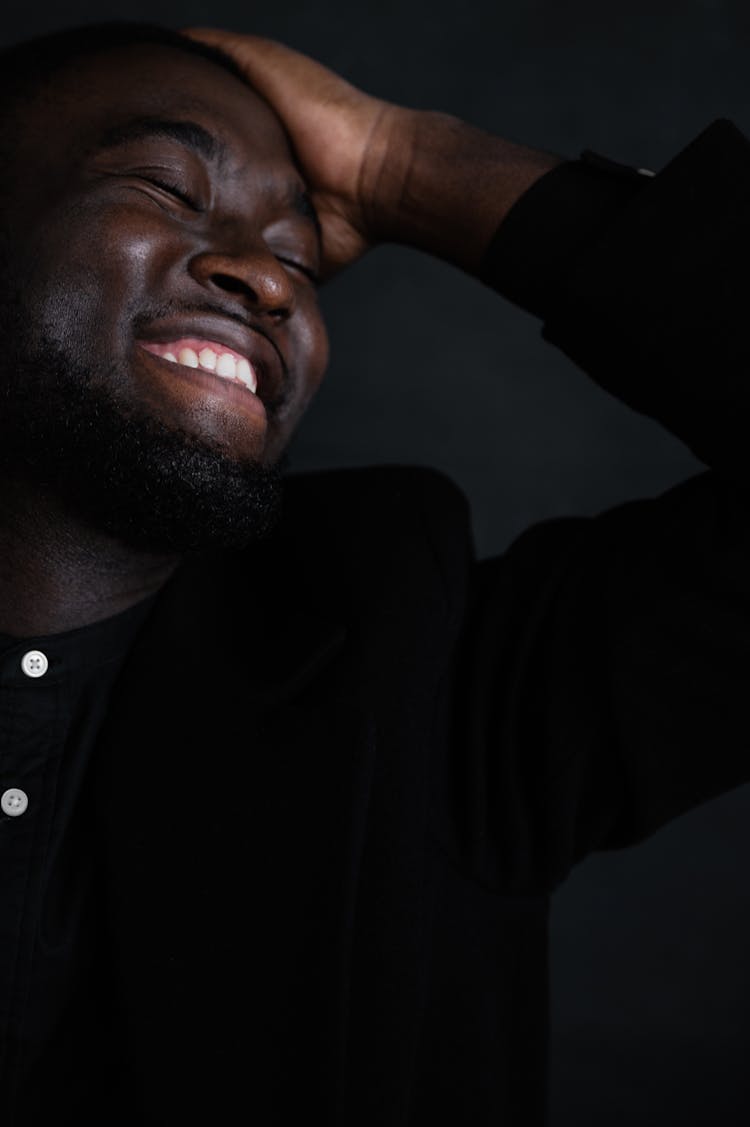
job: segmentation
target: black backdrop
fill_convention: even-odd
[[[656,494],[697,469],[694,458],[661,428],[607,397],[540,339],[538,322],[442,263],[398,248],[382,248],[323,291],[334,346],[330,374],[293,447],[293,469],[392,461],[435,465],[452,475],[472,498],[480,553],[499,553],[527,524],[551,515],[594,512],[634,496]],[[630,0],[615,7],[598,0],[374,0],[358,5],[345,0],[185,3],[164,0],[32,6],[14,0],[4,5],[4,41],[71,24],[111,18],[152,19],[169,25],[214,24],[270,35],[312,54],[375,94],[412,105],[449,111],[504,136],[567,156],[589,147],[617,159],[658,169],[714,118],[723,115],[750,132],[750,9],[724,0]],[[747,1125],[747,1059],[750,1046],[750,891],[746,877],[750,852],[750,787],[692,813],[635,850],[589,859],[555,897],[553,916],[552,1126]]]

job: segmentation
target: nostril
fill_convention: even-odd
[[[253,293],[252,288],[248,285],[239,277],[228,274],[214,274],[213,279],[216,284],[228,292],[246,294]]]
[[[289,292],[274,279],[260,279],[257,286],[239,274],[214,271],[210,276],[211,283],[224,292],[242,297],[245,301],[249,301],[267,316],[276,322],[289,317],[292,311],[292,304]]]

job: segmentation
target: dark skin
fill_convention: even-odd
[[[328,356],[327,337],[310,273],[318,270],[319,242],[315,223],[299,204],[304,184],[277,119],[265,104],[236,78],[210,62],[167,48],[145,45],[89,59],[55,83],[56,127],[50,132],[44,103],[31,109],[11,220],[13,260],[19,263],[27,309],[67,344],[85,338],[88,362],[106,371],[116,358],[125,399],[138,398],[158,419],[220,444],[229,457],[266,463],[277,460],[324,374]],[[18,481],[4,481],[0,517],[0,632],[22,637],[66,631],[119,613],[161,587],[180,559],[136,550],[86,525],[53,492]],[[194,337],[219,341],[248,356],[261,374],[260,398],[214,375],[182,369],[148,353],[139,342]],[[96,141],[113,126],[141,118],[195,122],[222,143],[214,160],[169,137],[144,137],[97,152]],[[134,317],[142,310],[167,306],[180,309],[211,308],[211,312],[169,314],[135,330]],[[284,406],[264,412],[259,404],[275,402],[284,393]],[[192,203],[152,180],[177,187]]]
[[[76,72],[55,80],[55,130],[43,101],[31,110],[17,167],[15,203],[7,225],[31,323],[50,326],[69,352],[85,350],[85,363],[111,376],[124,402],[144,404],[154,418],[218,445],[234,460],[275,463],[323,378],[329,349],[311,273],[327,280],[379,242],[394,241],[417,247],[473,273],[492,234],[517,199],[561,158],[496,139],[448,115],[403,109],[362,93],[320,64],[279,44],[249,36],[204,29],[194,34],[230,53],[265,101],[215,64],[162,46],[135,46],[77,63]],[[8,479],[0,484],[0,632],[26,636],[61,632],[117,614],[159,589],[178,565],[180,556],[139,550],[82,520],[53,490]],[[154,345],[185,337],[218,340],[249,357],[260,375],[259,398],[210,374],[181,370],[152,354]],[[103,132],[142,118],[195,123],[222,144],[211,156],[164,134],[130,140],[97,153],[92,147]],[[306,186],[317,210],[322,238],[299,197]],[[170,308],[143,324],[142,312]]]

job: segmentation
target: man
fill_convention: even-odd
[[[3,336],[1,643],[0,1001],[4,1123],[177,1121],[352,1124],[543,1123],[548,894],[587,851],[635,842],[678,813],[748,777],[744,690],[749,660],[744,298],[734,285],[747,240],[748,142],[729,122],[716,122],[656,176],[590,154],[571,162],[492,138],[451,117],[385,105],[278,43],[201,31],[193,42],[154,28],[113,26],[70,32],[5,54]],[[381,469],[309,475],[280,484],[284,447],[325,374],[327,343],[315,286],[385,239],[439,254],[544,318],[544,333],[607,389],[665,423],[713,467],[658,499],[531,529],[500,559],[473,562],[466,504],[452,485],[430,471]]]

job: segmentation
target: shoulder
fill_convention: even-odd
[[[457,484],[443,472],[427,466],[396,464],[325,470],[290,475],[285,480],[286,495],[293,509],[300,504],[316,503],[326,507],[336,500],[363,497],[379,505],[398,506],[419,504],[431,512],[439,512],[446,516],[455,505],[466,511],[469,502]]]
[[[289,476],[285,484],[284,523],[303,530],[313,522],[325,528],[336,540],[402,533],[411,536],[441,537],[442,531],[469,535],[471,520],[469,504],[463,492],[453,480],[441,472],[430,467],[403,465],[378,466],[319,471]]]
[[[288,476],[285,486],[284,512],[278,536],[296,551],[304,551],[309,568],[326,573],[326,584],[334,580],[344,586],[364,584],[380,587],[386,575],[402,591],[415,582],[427,583],[431,574],[451,605],[465,586],[474,555],[469,502],[457,484],[441,472],[428,467],[405,465],[387,465],[322,471]]]

